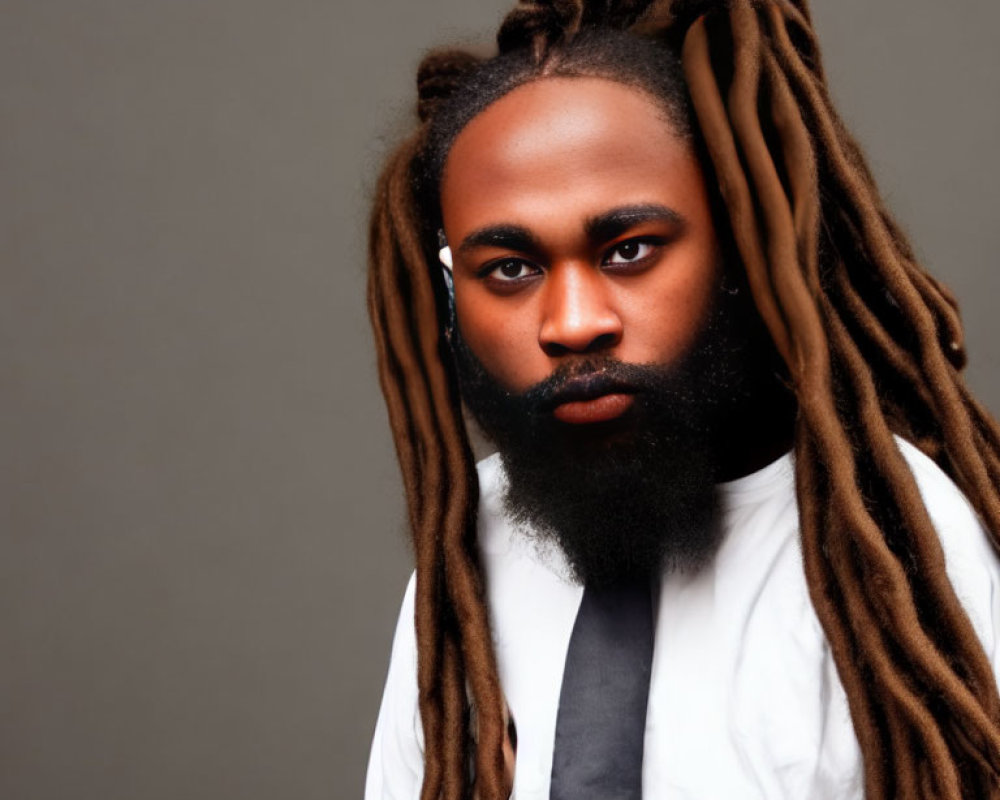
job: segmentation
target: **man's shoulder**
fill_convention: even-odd
[[[948,475],[928,456],[907,440],[897,437],[897,445],[908,464],[924,504],[946,550],[951,549],[971,549],[982,555],[989,554],[995,563],[996,558],[986,531],[970,502]]]
[[[371,748],[366,780],[365,799],[372,800],[381,798],[412,797],[422,778],[424,744],[422,727],[418,710],[417,651],[414,618],[416,581],[415,573],[410,576],[403,598],[394,636],[388,672]]]
[[[970,618],[987,652],[995,663],[996,625],[1000,618],[1000,560],[989,533],[965,495],[934,461],[912,444],[902,439],[897,439],[901,451],[908,463],[931,521],[936,529],[944,556],[946,570],[955,592]]]

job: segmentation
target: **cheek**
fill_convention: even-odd
[[[689,252],[677,253],[673,262],[666,264],[662,273],[650,275],[646,281],[622,288],[619,302],[625,324],[621,358],[639,362],[669,363],[684,353],[694,342],[708,318],[721,281],[721,265],[715,246],[692,248]]]
[[[475,288],[456,287],[456,314],[458,329],[466,344],[492,376],[511,391],[522,391],[545,377],[545,363],[538,363],[542,354],[537,342],[537,326],[533,324],[530,302],[514,303],[508,298],[502,302],[476,292]]]

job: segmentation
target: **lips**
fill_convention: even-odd
[[[554,417],[560,421],[569,424],[591,424],[613,420],[623,415],[633,405],[635,390],[631,385],[602,373],[592,373],[569,379],[554,392],[548,405]]]
[[[553,415],[562,422],[570,424],[589,424],[608,421],[618,418],[630,408],[634,401],[634,395],[621,393],[611,393],[590,400],[569,402],[558,405],[553,411]]]

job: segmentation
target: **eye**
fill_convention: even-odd
[[[509,283],[525,279],[539,273],[539,269],[530,263],[519,259],[505,259],[488,264],[481,272],[481,276],[494,282]]]
[[[628,240],[618,244],[609,251],[603,262],[606,265],[629,264],[642,261],[652,255],[656,246],[654,242],[639,240]]]

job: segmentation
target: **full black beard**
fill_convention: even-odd
[[[463,399],[485,434],[497,445],[506,471],[505,512],[542,538],[559,544],[577,581],[593,587],[651,578],[667,570],[697,570],[716,552],[720,536],[716,484],[721,458],[720,424],[752,391],[748,377],[750,346],[741,313],[732,313],[734,302],[723,292],[695,342],[681,358],[668,365],[629,364],[607,356],[585,357],[562,364],[552,375],[520,395],[509,392],[485,369],[455,328],[451,336]],[[611,421],[581,426],[560,423],[551,413],[553,397],[570,379],[597,375],[635,391],[635,401],[625,414]]]

